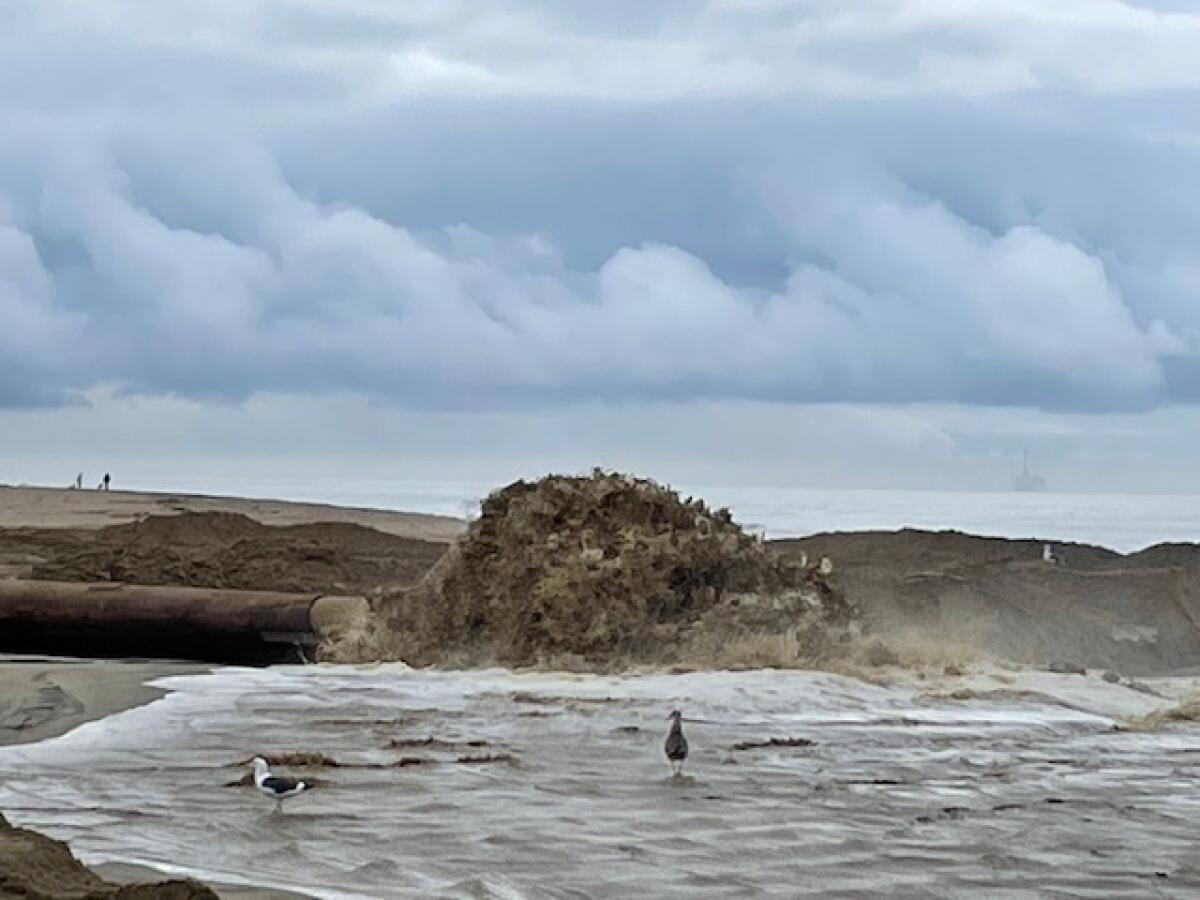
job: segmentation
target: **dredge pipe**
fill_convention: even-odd
[[[313,628],[310,612],[319,595],[293,593],[107,583],[80,583],[14,579],[0,581],[0,631],[9,626],[109,630],[153,631],[158,633],[186,635],[197,632],[239,634],[312,634]]]

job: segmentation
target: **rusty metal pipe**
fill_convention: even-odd
[[[277,592],[103,583],[90,584],[17,579],[0,581],[0,635],[6,626],[56,628],[151,631],[184,636],[193,633],[261,634],[265,633],[306,634],[314,632],[311,611],[319,595]]]

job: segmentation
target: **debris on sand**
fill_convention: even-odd
[[[417,738],[394,738],[389,741],[388,748],[394,750],[424,750],[450,754],[440,758],[405,755],[391,762],[343,762],[321,753],[293,753],[260,755],[271,766],[298,768],[374,770],[434,765],[447,763],[474,764],[504,763],[516,766],[518,760],[509,753],[475,753],[492,747],[491,742],[482,739],[448,740],[432,736]],[[255,787],[253,774],[248,772],[237,779],[226,783],[225,788]],[[312,787],[321,787],[330,784],[330,780],[305,776],[304,781]],[[248,760],[232,764],[240,767],[248,764]]]
[[[452,741],[430,736],[420,738],[394,738],[388,743],[392,749],[453,749],[461,747],[481,748],[490,746],[490,742],[482,739],[473,739],[462,741]]]
[[[731,749],[735,751],[742,751],[756,749],[787,748],[807,748],[815,745],[812,740],[803,738],[772,738],[762,741],[742,742],[734,745]]]
[[[152,884],[116,885],[103,880],[82,865],[73,855],[65,843],[53,840],[36,832],[12,826],[0,815],[0,897],[18,897],[27,900],[63,900],[67,898],[85,898],[89,900],[218,900],[218,895],[209,888],[193,880],[173,880]]]
[[[233,764],[239,767],[249,766],[256,757],[265,760],[270,766],[279,767],[292,767],[333,768],[340,767],[341,763],[326,754],[315,752],[293,752],[278,754],[258,754]]]
[[[658,664],[689,663],[699,654],[702,664],[751,666],[793,664],[816,649],[813,628],[848,624],[855,614],[825,579],[832,566],[825,560],[811,566],[776,554],[734,522],[728,509],[714,509],[650,480],[596,470],[589,476],[548,476],[535,482],[518,481],[490,495],[466,534],[416,587],[380,599],[377,606],[380,622],[371,642],[360,635],[357,646],[326,646],[325,658],[349,660],[391,657],[415,664],[469,665],[489,662],[590,670],[644,662]]]
[[[518,761],[516,757],[510,754],[503,753],[499,754],[471,755],[457,757],[455,761],[460,764],[472,765],[487,764],[495,764],[518,765]]]
[[[654,705],[649,702],[609,696],[584,696],[546,695],[523,691],[517,691],[507,695],[496,694],[497,697],[506,697],[510,702],[517,704],[552,708],[532,710],[518,714],[528,716],[546,716],[569,712],[586,715],[595,714],[605,707],[618,704],[626,707]]]

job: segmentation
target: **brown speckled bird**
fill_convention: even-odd
[[[668,718],[672,720],[672,724],[664,746],[665,753],[672,767],[673,775],[678,778],[682,773],[683,765],[688,755],[688,743],[683,733],[682,726],[682,713],[678,710],[674,710]]]

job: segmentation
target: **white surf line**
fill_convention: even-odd
[[[310,886],[299,886],[285,882],[270,880],[254,880],[242,874],[224,871],[186,867],[138,857],[120,855],[112,852],[82,853],[77,852],[76,857],[85,865],[91,867],[112,863],[138,866],[158,872],[168,877],[191,878],[212,885],[267,889],[281,891],[321,900],[378,900],[378,896],[325,888],[314,888]]]

